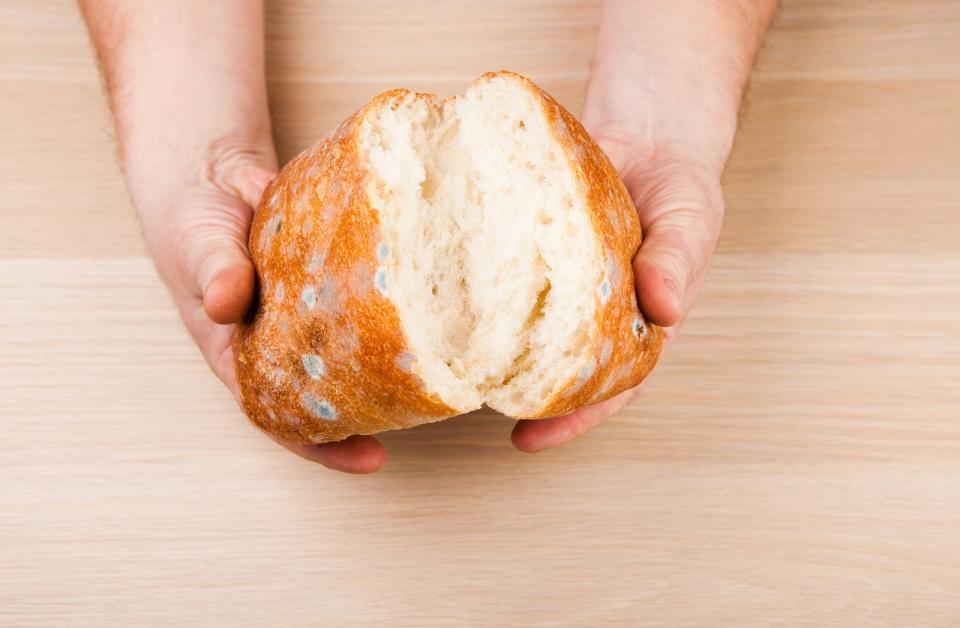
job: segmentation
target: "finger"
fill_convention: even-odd
[[[310,445],[277,441],[289,450],[305,459],[318,463],[330,469],[353,474],[365,474],[375,472],[383,466],[386,460],[386,451],[380,442],[370,436],[358,436],[350,437],[342,441],[315,445]]]
[[[719,234],[721,210],[704,207],[680,207],[661,214],[646,226],[642,245],[634,261],[634,269],[639,305],[645,316],[653,323],[665,327],[674,326],[681,322],[692,305],[698,288],[713,252]]]
[[[244,316],[252,301],[254,290],[254,269],[247,253],[246,244],[252,212],[239,198],[214,192],[198,194],[180,208],[174,243],[177,258],[181,259],[186,277],[184,281],[202,300],[206,315],[215,323],[224,324],[237,322]]]
[[[184,242],[189,268],[201,293],[206,313],[214,323],[225,324],[238,322],[247,312],[253,299],[255,273],[247,252],[247,239],[254,206],[258,204],[265,188],[276,173],[274,169],[256,166],[229,171],[219,183],[234,194],[213,191],[193,199],[194,206],[204,206],[204,211],[196,212],[187,207],[184,219]]]
[[[511,435],[511,441],[516,448],[527,453],[533,453],[565,444],[605,420],[635,398],[639,391],[639,386],[623,392],[603,402],[581,408],[567,415],[546,419],[518,421]]]
[[[225,251],[212,263],[217,267],[212,270],[214,274],[203,289],[203,303],[206,314],[214,323],[227,324],[240,321],[248,310],[252,301],[255,281],[253,265],[243,251],[231,253]]]

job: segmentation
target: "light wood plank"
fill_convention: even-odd
[[[0,554],[0,618],[62,624],[178,621],[186,604],[192,621],[253,625],[275,622],[280,608],[293,619],[349,616],[413,626],[426,608],[438,623],[546,622],[561,606],[571,623],[650,616],[699,625],[716,621],[765,626],[772,616],[843,627],[923,616],[928,625],[948,625],[960,609],[953,588],[960,574],[960,434],[956,427],[960,354],[960,256],[935,261],[894,256],[719,255],[699,313],[632,409],[568,448],[527,459],[507,445],[508,421],[482,414],[386,436],[393,462],[379,477],[358,479],[323,472],[290,456],[250,429],[192,348],[147,261],[8,261],[0,264],[5,384],[0,412],[11,424],[0,452]]]
[[[74,3],[67,0],[7,0],[0,7],[0,217],[0,552],[0,626],[222,625],[227,626],[367,625],[956,626],[960,620],[960,386],[960,109],[960,4],[951,0],[788,0],[783,7],[751,86],[743,125],[725,181],[728,211],[724,234],[699,304],[637,403],[568,447],[529,458],[508,446],[509,420],[484,412],[383,437],[392,458],[382,474],[361,478],[332,474],[289,455],[251,427],[195,350],[144,252],[114,159],[110,127],[92,55]],[[575,112],[580,110],[598,13],[593,0],[551,0],[475,2],[279,0],[269,3],[268,44],[271,102],[280,156],[287,160],[378,91],[400,85],[450,95],[483,70],[505,67],[529,73]]]

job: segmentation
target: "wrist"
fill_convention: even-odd
[[[712,170],[722,172],[734,139],[742,92],[776,1],[772,0],[673,0],[669,4],[650,0],[604,0],[583,120],[587,129],[598,137],[613,138],[613,144],[629,145],[649,155],[677,156],[699,163]]]
[[[138,209],[168,201],[180,190],[217,181],[217,164],[228,170],[252,161],[268,168],[275,166],[270,130],[264,61],[263,0],[206,0],[199,2],[172,0],[168,2],[82,2],[84,13],[98,53],[109,90],[125,177]]]

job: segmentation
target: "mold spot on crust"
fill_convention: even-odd
[[[315,380],[319,379],[326,374],[326,370],[324,362],[322,358],[315,354],[304,354],[302,357],[302,362],[304,369],[311,378]]]
[[[336,409],[327,401],[316,396],[310,393],[304,393],[301,397],[302,404],[311,414],[320,419],[327,421],[335,421],[337,417]]]
[[[607,376],[607,377],[600,388],[594,396],[594,400],[599,400],[605,397],[606,395],[612,387],[616,380],[614,378],[612,374]]]
[[[578,381],[584,382],[592,376],[595,369],[595,363],[591,362],[580,369],[578,376]]]
[[[386,268],[382,266],[377,268],[375,275],[375,284],[378,290],[382,295],[386,296],[388,295],[387,288],[387,283]]]
[[[283,222],[283,215],[279,213],[270,218],[264,226],[259,236],[258,247],[261,252],[265,251],[272,243],[274,237],[281,229]]]
[[[632,324],[632,330],[634,334],[637,338],[642,338],[646,331],[646,328],[641,318],[639,317],[634,317]]]
[[[614,228],[619,231],[625,227],[621,223],[621,214],[616,205],[617,204],[612,204],[607,207],[608,220]]]
[[[569,392],[574,393],[580,390],[583,386],[594,374],[596,367],[596,363],[592,361],[579,369],[576,381],[574,385]]]
[[[313,286],[306,286],[301,293],[301,302],[306,306],[307,310],[311,311],[316,307],[317,301],[317,296],[316,291]]]
[[[601,351],[599,362],[601,365],[606,364],[611,356],[613,348],[613,343],[611,339],[607,338],[604,342]]]
[[[604,279],[599,287],[599,291],[601,302],[604,303],[610,298],[611,290],[610,283],[608,279]]]

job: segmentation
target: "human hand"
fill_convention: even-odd
[[[186,185],[160,207],[147,195],[134,191],[149,251],[161,276],[168,288],[187,328],[212,370],[235,396],[239,397],[232,350],[234,327],[246,314],[251,304],[255,287],[254,270],[248,254],[247,243],[253,208],[258,204],[264,189],[277,172],[271,147],[241,146],[220,142],[209,150],[202,177]],[[377,470],[385,460],[384,448],[372,437],[357,436],[337,443],[310,445],[278,441],[281,445],[303,457],[340,471],[363,473]]]
[[[775,9],[776,0],[705,1],[701,0],[604,0],[596,51],[583,116],[585,126],[615,164],[637,208],[644,239],[634,262],[638,302],[647,320],[665,327],[668,344],[693,305],[718,237],[724,209],[720,180],[733,140],[742,93],[767,26]],[[524,451],[533,452],[565,443],[612,415],[637,396],[637,388],[561,417],[536,421],[519,421],[512,434],[513,445]]]
[[[245,315],[253,299],[254,270],[247,254],[247,239],[253,210],[277,168],[268,112],[264,62],[264,0],[175,0],[135,3],[118,0],[81,0],[81,5],[108,88],[127,187],[139,214],[148,249],[187,327],[212,369],[236,396],[238,391],[231,348],[235,322]],[[384,449],[370,437],[358,437],[338,443],[315,446],[281,443],[299,455],[332,468],[354,472],[371,472],[384,464]]]
[[[595,138],[617,168],[633,200],[640,219],[643,241],[633,264],[638,301],[646,320],[665,328],[665,348],[670,343],[692,307],[702,283],[720,231],[724,209],[720,183],[720,172],[690,158],[657,153],[635,141],[620,135],[603,135],[595,132]],[[613,415],[638,396],[641,386],[637,386],[600,403],[584,407],[566,415],[543,420],[520,420],[514,429],[510,439],[518,449],[531,453],[564,444]]]

